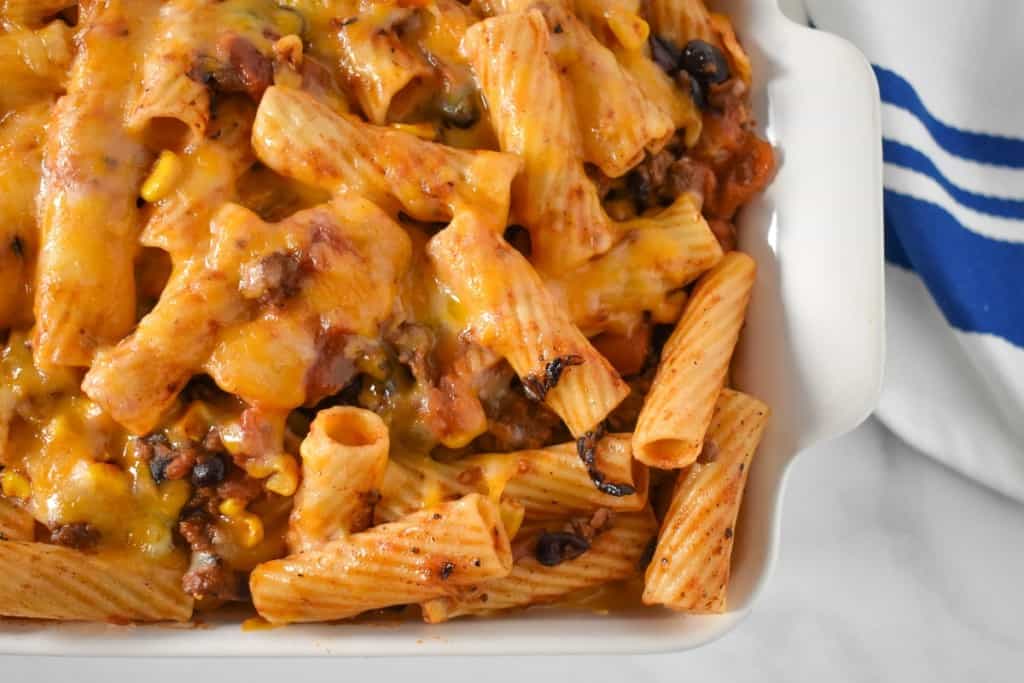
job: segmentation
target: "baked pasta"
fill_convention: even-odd
[[[755,261],[738,251],[733,218],[773,176],[773,148],[757,135],[749,101],[752,68],[727,18],[692,0],[5,0],[0,15],[0,430],[0,617],[111,621],[189,621],[196,613],[243,601],[270,623],[347,619],[384,609],[419,611],[428,623],[537,605],[573,604],[610,586],[633,586],[636,601],[691,612],[724,612],[735,523],[747,474],[769,414],[766,405],[729,387],[729,368],[756,277]]]

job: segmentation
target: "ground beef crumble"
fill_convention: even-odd
[[[53,526],[50,531],[50,543],[80,550],[86,550],[93,549],[99,543],[101,536],[100,531],[90,523],[77,522]]]

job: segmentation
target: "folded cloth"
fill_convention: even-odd
[[[804,0],[811,24],[849,39],[865,53],[875,69],[882,101],[887,277],[888,364],[878,417],[910,444],[1008,496],[1024,500],[1024,2],[1001,0]]]

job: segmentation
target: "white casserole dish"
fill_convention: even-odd
[[[0,653],[54,655],[213,656],[638,653],[694,648],[723,635],[747,615],[768,578],[778,548],[780,508],[788,467],[802,450],[851,430],[873,410],[880,389],[884,348],[880,122],[877,86],[867,62],[853,47],[833,36],[801,27],[785,18],[774,0],[726,0],[710,3],[731,16],[755,67],[754,102],[764,131],[777,150],[781,169],[766,194],[745,209],[740,220],[741,247],[757,259],[759,274],[737,360],[734,384],[768,402],[774,414],[752,469],[737,531],[728,613],[718,616],[690,616],[654,609],[599,615],[578,611],[535,610],[494,619],[469,619],[433,626],[410,622],[385,626],[350,624],[294,626],[271,630],[244,631],[230,618],[200,627],[128,627],[0,620]]]

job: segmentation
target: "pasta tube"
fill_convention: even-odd
[[[169,253],[175,263],[180,264],[208,242],[210,221],[217,210],[225,203],[236,200],[236,181],[255,161],[248,142],[251,135],[252,105],[246,101],[234,99],[219,104],[217,118],[209,129],[215,137],[205,138],[180,157],[181,170],[178,178],[173,182],[166,195],[153,201],[153,211],[142,231],[139,241],[144,245],[159,248]]]
[[[347,192],[363,196],[384,207],[399,208],[415,219],[423,221],[448,221],[461,207],[482,207],[502,228],[508,211],[510,184],[521,165],[514,156],[486,151],[464,151],[425,141],[409,133],[367,124],[353,117],[340,115],[302,91],[271,87],[262,98],[253,129],[253,146],[259,159],[277,172],[334,193]]]
[[[268,408],[290,409],[302,405],[306,396],[305,378],[317,357],[311,352],[295,360],[295,349],[313,349],[318,337],[334,329],[364,335],[375,334],[380,320],[388,313],[411,248],[406,234],[378,208],[363,199],[345,197],[295,214],[280,223],[268,224],[245,208],[230,203],[221,208],[211,224],[212,239],[209,251],[200,251],[188,264],[175,272],[154,309],[142,319],[134,332],[114,347],[102,351],[85,377],[82,389],[122,425],[141,435],[152,429],[191,376],[204,368],[224,389]],[[259,312],[282,318],[280,329],[261,326]],[[286,360],[268,364],[271,352],[279,347]],[[290,333],[292,343],[281,345],[277,333]]]
[[[0,251],[0,330],[30,325],[32,320],[32,287],[39,236],[34,207],[39,188],[42,153],[42,141],[52,102],[46,101],[9,112],[5,115],[0,132],[0,198],[0,245],[6,245]]]
[[[467,312],[467,329],[477,342],[504,356],[536,398],[542,400],[558,414],[577,438],[595,429],[628,393],[629,389],[608,362],[571,323],[565,311],[546,288],[528,261],[474,214],[467,212],[459,215],[427,244],[427,250],[440,280],[458,299]]]
[[[666,73],[641,49],[629,50],[618,47],[615,52],[620,64],[633,78],[642,93],[643,98],[667,114],[671,119],[675,129],[685,129],[684,142],[688,148],[695,145],[702,131],[702,113],[689,94],[680,89]]]
[[[563,68],[573,99],[578,128],[581,133],[584,160],[597,165],[608,177],[620,177],[643,159],[646,149],[659,150],[674,132],[673,122],[668,113],[645,97],[632,75],[619,64],[613,52],[602,44],[574,14],[557,5],[549,5],[543,9],[549,27],[560,29],[550,34],[551,50],[556,64]]]
[[[260,565],[251,573],[250,584],[254,605],[263,618],[273,623],[320,621],[353,617],[367,610],[422,601],[452,593],[455,588],[507,575],[513,565],[509,540],[496,503],[476,493],[451,503],[447,503],[329,544],[319,549]]]
[[[683,194],[671,206],[654,216],[637,218],[620,224],[623,239],[607,253],[584,264],[561,279],[547,284],[565,302],[574,323],[589,336],[608,330],[624,333],[641,321],[645,312],[650,312],[656,323],[671,323],[677,321],[680,312],[674,294],[716,264],[724,256],[719,243],[700,212],[700,207],[691,194]]]
[[[711,15],[707,8],[704,0],[647,0],[647,20],[653,33],[662,38],[670,40],[681,48],[691,40],[697,39],[709,42],[716,42],[716,35],[711,19]]]
[[[188,621],[192,615],[193,599],[181,589],[182,568],[162,565],[130,555],[91,554],[48,544],[0,540],[0,600],[0,615],[24,618],[99,621],[122,623],[134,621]]]
[[[562,444],[534,450],[477,455],[446,463],[422,456],[396,454],[388,464],[380,489],[380,499],[375,508],[375,519],[379,522],[391,521],[440,501],[476,492],[498,499],[515,501],[523,506],[527,520],[564,518],[573,514],[591,512],[603,507],[615,511],[634,511],[642,509],[647,502],[648,476],[647,469],[632,458],[629,434],[608,436],[600,441],[596,453],[596,467],[611,480],[629,485],[636,492],[623,496],[613,496],[599,490],[579,457],[575,443]]]
[[[35,521],[30,514],[10,501],[0,497],[0,541],[33,541]]]
[[[135,285],[133,267],[138,213],[136,197],[149,154],[122,126],[121,108],[127,85],[132,80],[139,33],[158,3],[148,0],[93,3],[85,10],[78,54],[74,60],[67,94],[58,101],[48,130],[39,203],[42,238],[36,283],[34,352],[36,361],[43,368],[61,365],[88,366],[97,347],[118,341],[135,323]]]
[[[387,122],[392,103],[399,94],[432,75],[433,70],[422,55],[406,46],[400,38],[397,25],[412,18],[414,9],[383,3],[373,3],[372,9],[355,15],[342,25],[337,34],[343,68],[347,74],[350,85],[364,113],[371,122],[382,125]]]
[[[700,453],[716,400],[723,387],[730,360],[742,326],[754,281],[756,267],[752,258],[740,252],[730,252],[709,272],[698,281],[681,320],[663,349],[662,361],[638,419],[633,439],[635,457],[649,466],[670,469],[691,465]]]
[[[716,404],[705,447],[706,456],[680,473],[652,560],[646,572],[643,600],[645,604],[660,604],[686,612],[721,612],[725,610],[735,525],[751,460],[760,440],[769,415],[768,408],[759,400],[725,388]]]
[[[546,567],[532,553],[517,560],[508,576],[463,588],[454,595],[431,600],[422,606],[424,618],[428,623],[437,623],[461,616],[494,612],[506,609],[553,603],[575,591],[635,576],[640,570],[640,563],[644,553],[657,532],[657,523],[650,508],[639,512],[615,514],[609,523],[609,528],[599,533],[580,556]],[[534,546],[546,529],[542,526],[535,526],[531,533],[521,532],[523,539],[517,538],[517,547],[521,542],[526,547]]]
[[[5,28],[9,30],[19,27],[35,28],[41,26],[45,21],[67,8],[72,7],[77,4],[74,0],[0,0],[0,17]]]
[[[548,25],[539,10],[495,16],[473,25],[463,37],[462,51],[472,66],[482,91],[490,105],[491,121],[503,151],[514,153],[523,159],[525,169],[515,180],[513,192],[513,217],[530,231],[532,246],[531,261],[545,274],[558,275],[609,249],[614,241],[614,230],[600,203],[596,189],[584,171],[582,147],[571,94],[559,73],[551,53]]]
[[[129,129],[139,133],[152,119],[161,118],[176,119],[188,127],[193,145],[203,139],[209,122],[211,94],[207,83],[191,74],[193,63],[200,53],[211,51],[216,23],[210,21],[208,6],[214,4],[209,0],[172,0],[161,7],[156,24],[155,39],[149,48],[143,65],[142,84],[138,94],[130,105],[126,122]]]
[[[318,413],[311,426],[310,432],[300,445],[303,479],[296,493],[289,524],[288,541],[289,550],[293,553],[311,549],[335,537],[357,532],[371,525],[374,501],[388,463],[389,435],[386,425],[374,412],[352,407],[335,407]]]
[[[60,94],[66,84],[68,67],[74,55],[73,30],[61,21],[55,21],[45,27],[34,30],[26,28],[16,28],[0,35],[0,76],[5,87],[0,91],[0,111],[7,112],[45,99],[52,105],[52,98]],[[0,20],[4,16],[0,10]]]

